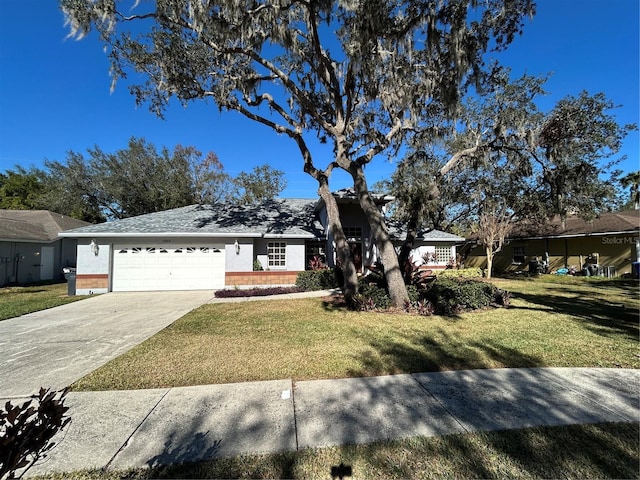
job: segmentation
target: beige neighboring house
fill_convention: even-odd
[[[636,274],[640,257],[640,210],[604,213],[592,221],[586,221],[578,217],[567,217],[564,227],[558,218],[543,225],[532,225],[520,224],[514,230],[507,243],[494,259],[494,273],[522,271],[528,271],[531,263],[537,259],[542,262],[548,254],[549,271],[572,267],[581,272],[586,265],[597,265],[591,271],[600,275],[613,277],[631,273],[635,262]],[[486,256],[483,247],[472,244],[467,246],[469,252],[465,261],[465,266],[486,268]]]
[[[13,284],[24,285],[64,279],[62,268],[67,267],[76,267],[76,253],[77,239],[60,237],[62,231],[89,225],[89,223],[45,210],[0,210],[0,287]]]

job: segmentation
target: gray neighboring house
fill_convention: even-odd
[[[62,271],[63,267],[76,267],[76,240],[72,238],[62,237],[61,233],[66,230],[90,225],[89,223],[45,210],[0,210],[0,286],[15,284],[24,285],[63,279]]]
[[[293,285],[298,273],[309,268],[310,260],[317,256],[331,267],[335,265],[332,236],[328,233],[326,208],[322,199],[275,199],[256,206],[208,205],[194,205],[80,228],[64,233],[64,237],[76,239],[78,243],[77,256],[76,294],[104,293],[110,291],[138,291],[216,289],[262,285]],[[334,193],[339,207],[344,230],[349,242],[357,268],[361,274],[377,260],[377,250],[364,214],[352,190],[343,190]],[[459,237],[431,232],[431,238],[419,238],[420,248],[447,249],[447,259],[455,254],[455,244],[464,241]],[[376,201],[383,212],[393,197],[376,196]]]

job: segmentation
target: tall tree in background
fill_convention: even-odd
[[[107,153],[97,146],[88,150],[89,159],[75,152],[69,152],[66,162],[46,161],[45,165],[57,185],[51,191],[51,202],[55,202],[56,196],[64,202],[74,198],[79,198],[103,211],[107,218],[118,219],[175,208],[195,203],[195,194],[190,173],[189,150],[178,146],[172,155],[165,147],[158,153],[156,147],[141,139],[132,138],[129,142],[128,147],[112,153]]]
[[[8,170],[3,174],[0,173],[0,209],[6,209],[27,210],[36,209],[40,206],[38,199],[44,188],[39,170],[34,169],[28,170],[16,165],[15,170]]]
[[[88,150],[88,158],[79,153],[69,152],[65,162],[45,161],[47,172],[42,172],[44,190],[39,200],[39,204],[46,204],[51,210],[89,220],[118,219],[166,210],[198,203],[242,202],[251,197],[252,201],[276,197],[284,187],[283,172],[258,166],[252,174],[241,172],[238,177],[241,181],[233,178],[226,173],[222,164],[212,151],[205,155],[193,147],[176,146],[172,151],[163,146],[160,150],[143,139],[131,138],[127,148],[108,154],[97,146]],[[240,183],[243,190],[237,190]]]
[[[375,184],[374,189],[392,194],[395,198],[391,208],[392,217],[406,233],[398,254],[399,264],[402,266],[406,284],[410,282],[412,271],[412,261],[410,256],[419,233],[434,229],[448,231],[456,229],[456,222],[468,212],[465,208],[461,208],[461,200],[465,195],[469,186],[460,176],[449,175],[445,176],[441,175],[441,170],[446,163],[441,154],[436,153],[433,149],[424,143],[409,152],[398,164],[390,179]]]
[[[630,203],[635,210],[640,209],[640,171],[639,171],[629,173],[620,179],[620,183],[623,189],[629,189],[628,198],[628,202],[624,202],[625,204]]]
[[[369,222],[383,263],[391,300],[400,307],[408,298],[396,256],[383,218],[370,195],[363,168],[382,152],[396,153],[411,132],[428,117],[433,103],[453,116],[462,91],[470,85],[480,86],[488,79],[483,57],[488,49],[502,50],[522,28],[522,15],[534,13],[532,0],[448,0],[338,0],[250,0],[129,2],[112,0],[60,0],[73,35],[79,38],[95,28],[108,48],[115,80],[133,70],[144,77],[145,83],[129,87],[140,103],[146,102],[160,115],[173,95],[184,103],[194,100],[213,99],[220,109],[234,110],[293,139],[300,150],[305,171],[318,181],[319,193],[327,206],[330,226],[345,275],[345,295],[354,294],[357,281],[335,201],[329,190],[329,178],[334,168],[344,169],[352,178],[356,194]],[[325,167],[316,167],[306,141],[307,133],[333,142],[334,158]]]
[[[213,151],[205,155],[193,147],[176,146],[171,152],[165,146],[160,149],[142,139],[133,137],[126,148],[108,154],[97,146],[87,151],[87,155],[69,151],[65,161],[45,161],[45,168],[26,170],[19,166],[0,175],[0,208],[15,209],[46,209],[75,218],[95,223],[165,210],[193,204],[238,203],[256,203],[277,197],[286,186],[283,172],[266,165],[255,167],[251,173],[241,172],[235,179],[226,173],[222,164]]]
[[[569,96],[561,100],[545,118],[536,136],[536,142],[531,149],[532,168],[539,172],[542,188],[539,200],[548,216],[559,215],[563,222],[568,214],[576,214],[588,219],[605,210],[614,202],[614,190],[611,185],[617,183],[618,172],[612,172],[612,168],[623,159],[614,157],[621,148],[624,137],[631,131],[637,129],[637,125],[619,125],[611,112],[616,106],[602,93],[591,95],[584,90],[577,97]]]
[[[286,179],[283,171],[274,169],[267,164],[254,167],[251,172],[241,172],[232,180],[237,190],[234,201],[241,204],[257,204],[269,199],[273,199],[282,191],[286,188]]]
[[[233,200],[235,197],[235,188],[233,180],[230,175],[225,172],[224,167],[214,152],[208,152],[203,159],[201,152],[193,147],[184,147],[179,145],[174,148],[174,155],[183,159],[187,166],[188,175],[189,175],[194,203],[201,204],[211,204],[220,203]],[[273,196],[277,196],[281,190],[277,190]]]
[[[447,140],[440,147],[446,151],[445,161],[435,157],[423,169],[427,177],[400,175],[393,192],[404,205],[404,210],[422,222],[437,216],[437,212],[427,212],[431,208],[455,208],[475,219],[475,232],[486,250],[489,263],[502,246],[511,222],[524,219],[542,221],[557,215],[564,219],[570,213],[589,219],[614,205],[614,191],[610,186],[618,174],[613,168],[621,159],[614,158],[628,132],[635,129],[636,125],[619,125],[610,111],[615,107],[603,94],[590,95],[584,91],[577,97],[570,96],[563,99],[548,113],[540,111],[535,101],[542,94],[546,76],[525,76],[512,81],[508,70],[496,71],[493,90],[485,96],[466,98],[458,120]],[[416,207],[427,192],[419,187],[434,183],[441,201],[432,192],[430,202],[423,203],[423,212]],[[421,150],[419,143],[408,153],[409,157],[423,154],[435,146],[427,143]],[[406,170],[403,160],[395,176]],[[409,231],[416,226],[409,223]]]

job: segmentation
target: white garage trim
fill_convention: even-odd
[[[113,248],[112,277],[112,291],[196,290],[224,288],[225,280],[225,245],[211,244],[171,245],[160,244],[116,244]]]

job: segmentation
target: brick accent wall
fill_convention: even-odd
[[[283,285],[290,285],[295,284],[298,273],[298,271],[256,271],[252,272],[225,272],[225,285],[230,286],[253,285],[260,286]]]
[[[76,276],[76,289],[108,289],[109,285],[109,278],[108,274],[80,274]]]

